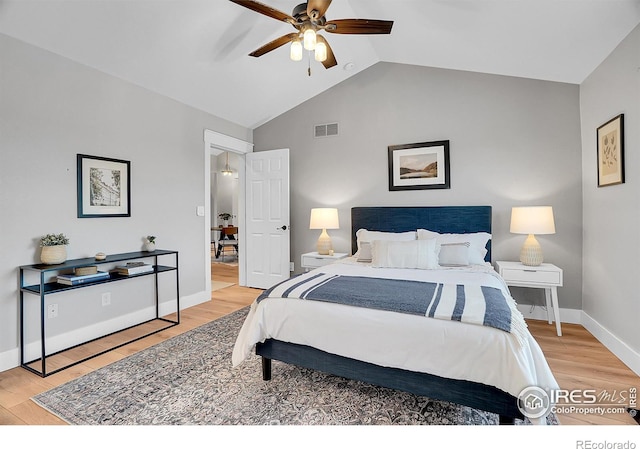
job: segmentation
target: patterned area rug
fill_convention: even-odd
[[[34,397],[34,401],[70,424],[87,425],[346,425],[399,424],[411,425],[428,424],[497,424],[497,415],[346,379],[273,361],[273,381],[262,381],[260,357],[254,355],[237,368],[231,367],[231,352],[238,332],[248,312],[245,308],[147,349]],[[550,423],[558,423],[552,415]]]

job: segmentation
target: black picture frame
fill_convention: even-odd
[[[450,189],[450,163],[449,150],[450,144],[449,140],[436,141],[388,146],[389,186],[389,191],[433,189]]]
[[[597,171],[598,187],[620,184],[625,183],[624,158],[624,114],[620,114],[597,128]]]
[[[130,161],[81,154],[77,154],[77,218],[131,217],[131,191],[130,187],[131,173]]]

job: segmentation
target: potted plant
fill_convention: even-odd
[[[151,235],[150,235],[146,237],[145,242],[145,250],[151,252],[155,250],[156,249],[155,242],[156,237]]]
[[[226,213],[220,213],[218,216],[219,219],[223,220],[224,226],[230,226],[229,220],[230,222],[231,218],[235,217],[234,215],[224,212]]]
[[[41,255],[41,262],[44,264],[50,265],[63,263],[67,257],[66,247],[69,243],[69,239],[64,234],[60,233],[61,234],[47,234],[42,237],[40,241],[40,247],[42,248]]]

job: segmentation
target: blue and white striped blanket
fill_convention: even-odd
[[[359,276],[350,276],[321,273],[311,273],[291,278],[276,285],[265,291],[257,299],[258,303],[266,298],[295,298],[305,300],[314,300],[416,315],[439,319],[450,320],[493,327],[513,334],[522,346],[526,340],[526,324],[513,299],[509,296],[505,296],[500,289],[488,286],[452,284]]]

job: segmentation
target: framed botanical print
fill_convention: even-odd
[[[598,187],[606,186],[624,183],[624,114],[620,114],[597,128],[597,165]]]

